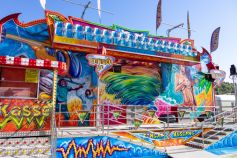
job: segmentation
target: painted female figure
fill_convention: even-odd
[[[184,100],[183,104],[180,105],[184,106],[189,107],[194,105],[195,103],[193,92],[193,88],[194,84],[192,81],[190,81],[186,74],[185,67],[181,65],[180,68],[180,73],[176,74],[175,79],[175,91],[178,92],[182,92],[184,99]]]

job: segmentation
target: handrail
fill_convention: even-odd
[[[125,123],[121,120],[125,119],[130,121],[136,119],[140,120],[147,119],[153,121],[156,119],[145,114],[147,111],[143,109],[144,105],[123,105],[105,104],[90,104],[91,108],[95,106],[95,110],[91,111],[93,110],[88,111],[88,113],[97,115],[100,117],[96,117],[93,119],[87,120],[85,121],[95,122],[95,129],[105,135],[109,135],[112,130],[113,133],[116,129],[110,129],[115,125],[111,125],[110,122],[114,122],[115,124],[117,123],[122,126],[125,125],[128,127],[132,125],[132,127],[135,125],[130,122]],[[208,119],[206,119],[202,122],[199,124],[194,124],[197,126],[194,126],[191,124],[180,123],[177,125],[181,125],[182,129],[185,130],[190,129],[196,127],[202,129],[202,138],[204,135],[204,129],[206,124],[211,123],[212,120],[217,118],[224,117],[225,117],[237,109],[237,107],[233,107],[232,111],[226,111],[216,115],[212,116]],[[110,116],[114,113],[112,112],[111,108],[115,110],[121,111],[126,111],[127,116],[125,116],[120,114],[119,119],[119,121]],[[125,129],[121,129],[121,131],[125,131],[130,132],[133,130],[140,130],[147,131],[151,132],[152,128],[150,129],[146,127],[142,126],[141,126],[137,128],[135,128],[130,128],[129,130]],[[165,132],[166,132],[168,126],[169,128],[169,121],[167,125],[167,123],[163,121],[159,120],[162,126],[156,126],[156,128],[158,128]],[[85,110],[81,110],[77,111],[77,110],[70,112],[62,112],[61,109],[61,105],[63,104],[59,104],[59,112],[55,112],[58,113],[78,114],[82,111],[86,111]],[[59,124],[58,129],[62,128],[60,127],[61,121],[71,122],[69,121],[79,121],[79,118],[75,120],[61,120],[61,117],[59,117]],[[193,110],[183,107],[183,108],[186,112],[186,114],[190,112],[195,112],[196,106],[194,110]],[[162,112],[169,114],[169,108],[165,108]],[[205,105],[205,108],[216,108],[212,106],[210,106],[206,107]],[[178,116],[177,118],[183,118],[181,119],[187,118]],[[207,139],[208,138],[203,138],[203,144],[205,139]],[[171,111],[174,112],[178,112],[179,110],[175,111]],[[136,109],[130,109],[134,107]],[[129,118],[128,115],[132,115]],[[171,118],[168,115],[167,118]],[[140,111],[138,112],[135,110],[139,110]],[[138,106],[139,109],[136,108],[137,106]],[[227,117],[227,118],[232,116],[232,115]],[[127,108],[127,107],[131,107],[131,108]]]
[[[136,128],[134,124],[125,123],[111,117],[111,114],[113,114],[113,111],[110,110],[110,108],[115,108],[116,110],[129,112],[129,114],[133,114],[134,115],[134,119],[133,117],[127,118],[126,116],[120,115],[119,118],[121,120],[125,120],[123,119],[130,120],[130,121],[135,119],[139,120],[148,119],[153,122],[157,119],[152,117],[138,113],[126,108],[122,108],[116,105],[106,104],[100,105],[102,104],[98,105],[97,106],[101,109],[98,111],[89,111],[90,114],[95,114],[101,116],[98,118],[96,118],[92,120],[88,120],[86,121],[98,122],[94,124],[96,124],[99,125],[95,127],[95,128],[104,135],[108,135],[112,132],[115,132],[114,128],[112,129],[110,128],[114,125],[111,126],[111,124],[109,122],[119,123],[118,124],[123,126],[124,125],[128,126],[128,129],[125,130],[129,133],[133,131],[136,131],[141,130],[145,132],[155,133],[157,132],[153,132],[154,128],[151,129],[150,129],[147,127],[141,126],[137,127]],[[164,134],[165,136],[166,130],[166,123],[162,121],[160,121],[160,123],[162,126],[163,127],[157,126],[155,128],[160,130],[165,133]],[[59,106],[59,112],[56,113],[80,114],[78,113],[82,111],[80,111],[74,110],[76,111],[70,112],[61,112],[61,104]],[[68,122],[73,121],[79,121],[79,117],[78,119],[72,120],[68,120]],[[60,125],[61,119],[59,116],[59,127],[60,129]],[[166,148],[164,145],[164,149],[166,152]],[[107,108],[105,113],[105,107]],[[107,117],[104,117],[104,115],[107,115]],[[129,128],[130,125],[133,128]],[[155,147],[155,145],[151,144],[151,145]],[[119,130],[122,131],[126,131],[124,130]],[[65,121],[67,120],[62,120]]]
[[[237,107],[233,107],[231,111],[225,111],[221,113],[211,117],[211,118],[205,120],[201,123],[204,124],[205,122],[212,121],[214,119],[219,118],[219,116],[220,116],[231,113],[232,112],[235,110],[237,110]]]
[[[204,121],[201,126],[202,126],[202,132],[203,130],[202,137],[202,144],[204,149],[205,147],[205,140],[217,135],[222,132],[225,131],[225,130],[231,128],[229,127],[224,127],[225,124],[230,123],[233,121],[223,122],[222,127],[223,129],[220,130],[209,136],[204,138],[204,125],[207,124],[207,120],[205,123]],[[237,111],[236,112],[237,108],[237,107],[234,107],[232,111],[231,110],[231,114],[230,111],[228,111],[221,113],[216,116],[209,119],[208,120],[209,121],[217,118],[219,119],[228,118],[232,117],[230,118],[234,117],[232,116],[236,117]],[[234,126],[231,127],[232,128],[234,127],[234,129],[237,129],[237,127],[235,123]],[[228,116],[224,115],[226,114],[230,114]],[[236,122],[236,118],[232,118],[235,119]],[[209,130],[207,133],[210,132]],[[208,122],[211,123],[213,122]]]

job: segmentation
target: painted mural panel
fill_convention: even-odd
[[[9,87],[5,93],[9,93],[9,95],[0,98],[0,106],[1,110],[0,117],[0,132],[10,132],[21,131],[19,132],[42,130],[50,130],[50,117],[52,109],[52,94],[53,80],[52,82],[53,75],[53,71],[44,70],[40,70],[39,79],[35,80],[35,77],[31,77],[34,75],[27,75],[22,74],[22,72],[26,73],[28,69],[15,69],[13,74],[13,71],[9,71],[7,76],[3,73],[1,77],[1,81],[0,83],[1,89]],[[48,80],[45,80],[46,75],[48,78]],[[15,74],[19,77],[14,77]],[[24,81],[19,81],[21,78]],[[28,88],[24,85],[27,84]],[[39,75],[36,73],[36,77]],[[37,83],[31,83],[35,81]],[[18,81],[14,81],[17,79]]]
[[[71,126],[86,125],[93,124],[93,121],[88,121],[89,119],[94,117],[93,114],[88,113],[93,110],[93,105],[96,98],[95,89],[97,85],[97,77],[94,71],[94,67],[90,67],[84,53],[64,51],[62,50],[57,50],[40,45],[43,43],[47,45],[49,41],[48,25],[47,25],[45,20],[40,20],[29,23],[24,24],[19,22],[18,18],[19,14],[13,14],[1,20],[0,25],[4,27],[7,34],[9,34],[21,37],[25,39],[24,41],[7,38],[1,41],[0,50],[0,55],[18,56],[22,57],[42,59],[46,59],[54,61],[62,61],[67,63],[68,69],[66,76],[60,76],[57,83],[58,87],[57,100],[56,108],[57,112],[63,111],[63,114],[57,114],[57,120],[63,120],[57,125],[66,126]],[[46,98],[49,97],[47,93],[51,92],[51,90],[48,86],[51,82],[51,75],[45,75],[42,80],[42,82],[40,85],[40,89],[44,89],[46,92],[38,96]],[[88,112],[84,119],[79,119],[78,112],[82,110]],[[62,107],[59,111],[59,104]],[[34,44],[40,42],[38,46]],[[77,120],[75,121],[69,121],[71,120]]]
[[[57,97],[56,112],[58,112],[57,117],[58,122],[58,126],[81,126],[81,125],[85,126],[94,125],[94,113],[93,115],[94,107],[96,103],[97,81],[97,76],[94,70],[94,67],[89,66],[88,62],[86,58],[86,54],[82,53],[76,53],[61,51],[57,51],[57,58],[59,61],[63,61],[67,62],[69,66],[68,70],[68,74],[65,76],[59,76],[57,84]],[[82,117],[82,111],[84,111],[83,118]]]
[[[162,76],[163,90],[161,94],[155,101],[155,104],[160,110],[159,106],[165,105],[181,107],[186,107],[195,112],[190,114],[191,120],[199,116],[203,113],[208,110],[212,110],[213,103],[212,90],[212,83],[204,78],[206,77],[201,74],[201,70],[198,65],[194,67],[171,64],[173,65],[166,64],[162,64]]]
[[[121,65],[121,72],[109,72],[104,75],[101,80],[104,84],[101,85],[101,91],[100,102],[103,103],[104,101],[109,102],[113,104],[130,105],[147,105],[152,104],[155,98],[160,94],[161,84],[161,79],[159,66],[155,64],[151,63],[135,61],[123,60],[119,60],[117,64]]]
[[[14,100],[10,99],[0,99],[1,114],[0,117],[0,132],[13,132],[17,131],[22,132],[27,131],[46,130],[50,130],[50,112],[52,108],[50,102],[42,102],[33,100],[15,99]]]
[[[100,85],[100,103],[118,105],[134,105],[132,106],[144,105],[148,107],[147,110],[156,110],[156,116],[159,117],[169,114],[177,115],[179,107],[185,107],[191,111],[196,111],[191,113],[190,116],[192,120],[199,116],[207,111],[212,111],[213,102],[212,95],[212,83],[206,80],[204,76],[200,73],[201,71],[200,65],[194,66],[185,66],[173,64],[161,64],[161,68],[157,62],[157,64],[144,62],[124,60],[119,60],[115,63],[119,65],[121,70],[108,72],[101,78],[102,82]]]
[[[129,139],[136,140],[150,144],[160,147],[169,146],[183,145],[188,141],[194,137],[198,136],[202,131],[203,130],[182,130],[176,129],[178,130],[168,130],[164,132],[165,131],[151,131],[143,132],[139,131],[129,132],[114,132],[114,134],[119,136],[128,138]]]
[[[57,153],[56,154],[57,158],[68,158],[72,157],[79,158],[120,158],[124,157],[139,158],[147,157],[160,158],[166,158],[167,154],[159,151],[140,146],[109,137],[98,136],[96,137],[91,137],[69,138],[59,138],[57,141],[57,150],[56,148]]]
[[[64,51],[57,50],[49,48],[41,47],[36,47],[20,42],[13,40],[9,40],[7,39],[0,45],[0,54],[4,55],[19,56],[24,57],[55,60],[66,62],[68,66],[68,70],[66,76],[59,76],[58,79],[56,112],[63,112],[63,114],[57,114],[57,120],[60,120],[60,126],[68,126],[89,125],[93,125],[93,121],[89,121],[90,118],[94,120],[94,115],[88,112],[94,111],[93,105],[97,103],[95,101],[96,97],[97,75],[94,71],[94,67],[89,66],[86,58],[84,53],[80,53]],[[40,89],[42,89],[51,94],[52,88],[48,87],[48,85],[52,84],[52,75],[44,75],[42,79],[41,78]],[[16,45],[20,45],[16,51],[10,51],[15,53],[13,55],[12,53],[4,54],[5,50],[11,46],[9,45]],[[74,112],[81,111],[81,110],[88,111],[86,118],[80,121],[79,118],[79,114]],[[42,97],[48,97],[46,92],[38,96]],[[27,48],[23,46],[27,45]],[[59,109],[61,105],[61,111]],[[12,49],[15,47],[11,47]],[[69,121],[74,120],[76,121]],[[3,54],[1,52],[4,52]]]
[[[122,59],[118,59],[111,70],[106,73],[101,77],[101,81],[99,85],[99,100],[100,104],[118,106],[117,112],[120,108],[120,112],[124,115],[117,118],[116,122],[122,123],[126,123],[126,106],[130,107],[135,106],[139,107],[144,106],[152,105],[156,97],[158,97],[161,92],[161,78],[159,64],[137,61],[133,61]],[[145,117],[144,117],[144,123],[152,122]],[[153,122],[159,123],[158,118],[153,118],[157,120]],[[112,121],[111,120],[110,124],[119,124]],[[112,118],[112,112],[108,118]],[[116,109],[111,109],[111,111],[116,111]],[[147,114],[147,113],[144,113],[144,116]]]

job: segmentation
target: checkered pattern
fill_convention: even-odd
[[[18,57],[4,56],[0,56],[0,65],[6,65],[23,66],[30,67],[35,68],[33,67],[38,68],[54,69],[58,69],[59,72],[65,72],[66,70],[66,63],[62,62],[48,60],[34,59],[24,58]]]

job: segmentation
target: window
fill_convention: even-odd
[[[32,98],[37,98],[38,92],[38,88],[39,70],[22,68],[6,67],[0,67],[0,98]]]

